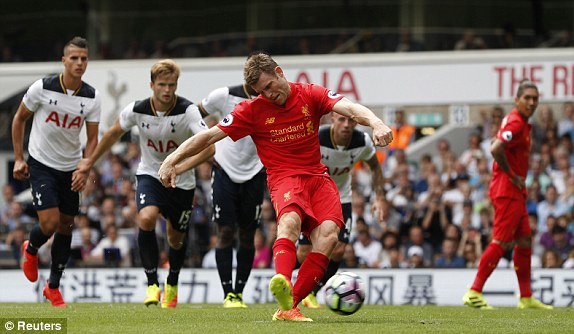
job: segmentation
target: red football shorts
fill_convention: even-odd
[[[530,236],[532,233],[529,223],[525,201],[521,199],[517,199],[504,197],[500,197],[492,200],[494,211],[493,234],[491,239],[506,242],[511,242],[521,237]]]
[[[328,175],[320,176],[305,175],[303,176],[295,176],[284,178],[270,189],[270,194],[276,213],[278,221],[284,212],[295,211],[300,217],[302,222],[301,231],[308,238],[311,231],[324,221],[329,220],[334,221],[341,229],[345,227],[342,215],[342,208],[338,190],[335,183]]]

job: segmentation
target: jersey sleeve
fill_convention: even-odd
[[[120,127],[121,125],[122,130],[127,131],[133,127],[134,126],[135,126],[137,121],[135,116],[136,116],[133,110],[135,103],[136,102],[132,102],[121,111],[119,117]]]
[[[101,109],[101,96],[97,90],[96,89],[93,105],[85,120],[86,122],[93,123],[99,123],[100,121]]]
[[[318,110],[321,114],[321,116],[328,113],[332,111],[333,106],[340,100],[345,96],[339,94],[324,87],[312,84],[310,90],[311,95],[318,104]]]
[[[41,105],[42,99],[43,86],[42,79],[41,79],[34,82],[29,88],[23,98],[23,103],[27,109],[33,112],[37,111],[38,107]]]
[[[223,115],[224,111],[224,105],[229,94],[229,89],[226,87],[222,87],[214,90],[207,95],[201,102],[201,108],[208,114],[213,114],[218,112],[222,114],[223,117],[227,115]]]
[[[509,115],[503,119],[501,126],[497,134],[497,138],[505,143],[507,147],[513,147],[519,141],[514,139],[520,138],[521,133],[523,130],[523,126],[521,122],[517,119]]]
[[[189,121],[189,126],[192,133],[195,134],[199,133],[199,132],[207,130],[208,128],[200,113],[198,108],[195,104],[191,104],[186,110],[186,116],[188,117]]]
[[[371,159],[375,154],[376,153],[376,149],[372,140],[369,134],[368,133],[364,133],[365,146],[363,151],[361,153],[360,160],[367,161]]]
[[[217,125],[220,129],[228,135],[232,140],[236,141],[252,133],[253,126],[251,114],[252,109],[250,108],[249,104],[245,102],[240,102],[235,108],[232,112],[221,120]]]

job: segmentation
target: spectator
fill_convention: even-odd
[[[486,49],[487,47],[483,39],[475,35],[474,31],[470,30],[466,30],[463,34],[462,38],[456,42],[455,47],[454,45],[454,50],[469,50]]]
[[[353,245],[348,243],[345,247],[345,251],[343,256],[343,260],[340,265],[341,270],[342,269],[357,268],[359,267],[359,261],[355,254]]]
[[[545,250],[542,257],[542,268],[550,269],[551,268],[561,268],[562,266],[562,260],[561,260],[559,255],[556,251],[552,250]]]
[[[407,264],[408,268],[422,268],[429,267],[425,264],[424,257],[424,253],[423,248],[417,245],[411,245],[407,250]]]
[[[562,116],[557,122],[557,131],[559,138],[566,134],[570,134],[573,138],[574,130],[574,101],[567,101],[562,104]]]
[[[430,243],[426,242],[424,238],[424,233],[421,227],[417,225],[412,225],[409,231],[409,237],[405,245],[405,252],[406,258],[410,260],[412,256],[409,256],[408,251],[412,246],[416,246],[420,247],[423,252],[422,254],[423,262],[424,267],[431,267],[432,263],[432,259],[434,254],[433,249]]]
[[[480,144],[482,139],[479,133],[471,133],[468,138],[469,142],[468,146],[461,154],[458,160],[466,169],[467,172],[470,177],[478,176],[478,163],[480,160],[485,158],[485,154],[482,150]]]
[[[397,52],[414,52],[425,51],[424,44],[419,41],[413,39],[412,34],[409,30],[404,29],[400,31],[399,42],[394,50]]]
[[[129,241],[127,237],[118,234],[118,227],[114,224],[110,224],[105,227],[105,236],[96,246],[92,251],[90,255],[91,261],[98,264],[103,265],[127,267],[131,266],[131,249]]]
[[[569,253],[568,257],[564,262],[562,266],[565,269],[573,269],[574,267],[574,249],[572,249]]]
[[[405,150],[415,139],[416,128],[406,122],[405,115],[405,111],[401,109],[397,109],[394,114],[394,124],[391,128],[393,135],[393,141],[386,147],[392,152],[397,149]]]
[[[543,232],[547,232],[546,221],[547,217],[551,215],[557,217],[564,214],[568,213],[570,208],[563,201],[559,199],[557,191],[555,185],[548,185],[545,195],[544,200],[540,202],[537,206],[537,211],[539,219],[538,231]]]
[[[391,268],[392,258],[391,254],[394,250],[398,250],[399,246],[399,239],[397,234],[390,231],[388,231],[383,234],[381,238],[381,242],[382,248],[378,258],[378,268]]]
[[[469,240],[467,239],[462,246],[461,250],[462,256],[466,264],[466,268],[478,268],[478,266],[482,252],[481,242],[477,241]]]
[[[270,268],[271,264],[271,249],[265,242],[265,237],[262,232],[260,228],[255,231],[254,239],[255,255],[253,262],[253,268]]]
[[[378,257],[382,250],[382,244],[377,240],[373,239],[369,233],[368,229],[364,228],[358,231],[357,240],[353,244],[354,250],[356,255],[359,259],[359,266],[366,268],[378,268]]]
[[[440,255],[436,258],[434,263],[434,267],[441,268],[465,268],[466,264],[464,258],[457,254],[458,244],[458,240],[448,238],[443,240],[442,247],[442,251]]]
[[[15,198],[14,187],[10,184],[8,183],[3,185],[2,190],[3,201],[0,205],[0,224],[7,221],[9,216],[11,215],[11,205]],[[1,233],[1,228],[0,231]]]

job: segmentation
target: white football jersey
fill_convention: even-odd
[[[158,115],[151,102],[151,98],[133,102],[121,111],[119,118],[121,128],[126,131],[130,130],[133,126],[138,126],[141,155],[141,160],[136,171],[136,175],[149,175],[159,180],[158,171],[164,159],[188,138],[202,131],[208,130],[196,105],[184,98],[177,96],[175,105],[162,116]],[[178,176],[176,180],[177,187],[186,190],[195,188],[195,170],[191,169]]]
[[[217,162],[228,175],[233,182],[238,183],[242,183],[247,181],[254,177],[263,167],[258,155],[253,141],[249,135],[234,142],[231,138],[227,137],[215,144],[216,148],[216,152],[214,157]],[[243,85],[224,87],[216,89],[203,99],[200,105],[201,110],[205,114],[213,114],[219,112],[223,118],[229,115],[236,105],[241,102],[252,98]]]
[[[63,74],[41,78],[31,85],[23,98],[23,102],[27,109],[34,113],[28,148],[29,154],[35,159],[45,165],[60,171],[73,171],[82,157],[82,150],[80,138],[80,132],[85,122],[94,123],[100,123],[101,103],[99,92],[87,83],[83,82],[77,91],[67,90],[63,83]]]
[[[322,125],[319,130],[320,147],[322,159],[322,163],[326,165],[330,175],[335,182],[339,190],[341,203],[351,203],[351,172],[355,164],[359,161],[366,161],[373,157],[376,152],[375,147],[370,137],[367,133],[355,129],[352,134],[351,139],[347,147],[339,147],[334,143],[331,133],[331,125]]]

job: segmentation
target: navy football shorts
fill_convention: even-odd
[[[221,167],[214,165],[212,169],[212,191],[213,213],[212,220],[220,226],[238,226],[242,229],[249,230],[255,230],[259,225],[262,212],[262,207],[265,185],[266,174],[262,172],[258,173],[251,179],[243,183],[236,183],[231,180],[227,174]]]
[[[192,216],[194,189],[186,190],[178,188],[167,188],[162,185],[160,181],[149,175],[136,175],[137,184],[136,189],[136,200],[138,212],[146,206],[155,206],[159,208],[160,212],[171,224],[174,229],[181,232],[187,232],[189,223]]]
[[[29,167],[30,177],[29,181],[32,189],[33,203],[34,210],[42,210],[57,207],[61,213],[72,216],[78,215],[79,209],[79,193],[71,190],[72,184],[72,177],[73,171],[65,172],[54,169],[45,165],[29,156],[27,163]]]

